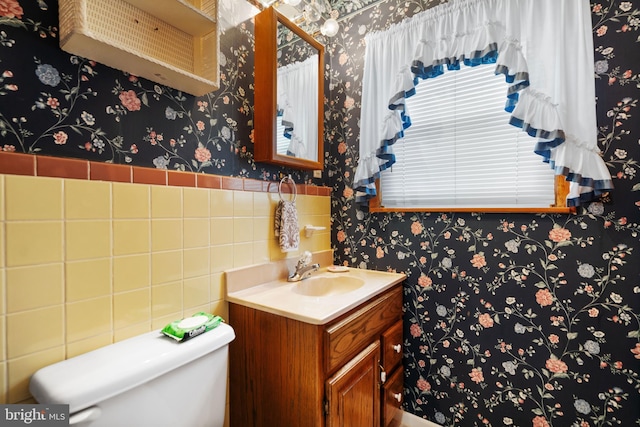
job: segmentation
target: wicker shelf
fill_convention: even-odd
[[[212,25],[217,25],[217,19],[216,2],[212,1],[165,0],[159,3],[159,0],[124,0],[139,9],[144,11],[168,23],[186,33],[196,36],[202,36],[207,34],[212,31]]]
[[[60,30],[60,46],[65,51],[91,59],[109,66],[194,95],[200,96],[219,88],[218,54],[219,44],[217,22],[217,0],[162,0],[162,7],[158,7],[158,0],[59,0]]]

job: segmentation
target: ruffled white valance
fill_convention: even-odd
[[[613,188],[611,177],[598,149],[590,8],[588,0],[451,0],[446,4],[427,10],[384,31],[367,34],[361,117],[360,158],[354,178],[357,202],[366,202],[376,194],[375,183],[381,172],[395,163],[393,145],[411,124],[410,113],[406,108],[405,99],[415,93],[415,85],[422,79],[435,78],[448,69],[491,63],[496,63],[496,74],[503,74],[509,86],[505,98],[505,110],[511,113],[510,123],[521,128],[539,140],[534,151],[554,169],[556,174],[565,176],[571,185],[566,205],[577,206]]]
[[[314,94],[318,92],[318,55],[316,54],[303,61],[293,63],[277,68],[277,94],[278,114],[282,116],[282,122],[285,128],[284,134],[290,141],[287,151],[287,155],[306,159],[317,160],[318,116],[318,107],[317,98],[308,94]]]

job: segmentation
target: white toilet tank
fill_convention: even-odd
[[[137,336],[66,360],[41,369],[32,376],[30,383],[30,392],[38,403],[70,404],[70,425],[98,427],[200,427],[222,427],[224,423],[227,385],[228,345],[235,337],[234,330],[228,325],[223,323],[214,329],[184,342],[180,343],[156,331]]]

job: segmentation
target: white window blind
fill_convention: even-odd
[[[464,67],[456,71],[448,71],[439,77],[422,81],[416,87],[417,94],[405,100],[412,125],[405,132],[405,137],[393,145],[396,161],[392,168],[381,173],[381,194],[383,207],[548,207],[554,203],[554,172],[533,150],[536,141],[520,129],[508,124],[510,114],[504,110],[507,86],[503,75],[494,75],[495,65],[488,64],[474,67]]]

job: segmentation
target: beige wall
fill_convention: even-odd
[[[275,193],[165,186],[11,175],[0,175],[0,402],[15,403],[29,399],[28,382],[31,374],[41,367],[141,333],[160,328],[170,322],[200,311],[226,316],[223,276],[224,270],[284,258],[273,235],[273,215],[279,196]],[[330,196],[297,195],[297,203],[300,225],[311,224],[327,228],[307,238],[301,233],[301,250],[285,256],[296,257],[304,250],[318,251],[330,249]]]

